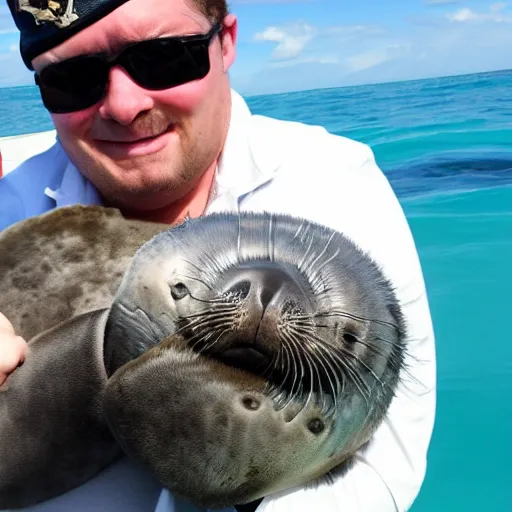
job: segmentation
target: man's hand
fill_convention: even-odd
[[[15,334],[13,326],[7,318],[0,312],[0,386],[4,383],[7,378],[20,364],[24,362],[27,352],[28,345],[23,338]]]

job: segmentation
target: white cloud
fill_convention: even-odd
[[[271,55],[272,59],[279,62],[271,62],[267,64],[272,67],[280,67],[307,62],[328,63],[339,62],[345,48],[350,50],[356,42],[360,53],[365,50],[366,45],[387,35],[387,31],[382,27],[371,25],[349,25],[331,26],[320,28],[301,21],[282,26],[271,26],[256,34],[253,39],[259,42],[271,42],[276,43]]]
[[[348,38],[359,37],[363,37],[367,38],[373,36],[380,36],[388,32],[384,28],[380,26],[359,24],[360,25],[344,25],[327,27],[321,31],[321,35],[338,35],[343,36]]]
[[[369,69],[394,59],[398,57],[409,50],[410,46],[406,44],[394,43],[385,46],[352,55],[345,60],[349,67],[350,72],[356,73],[364,70]]]
[[[298,65],[315,63],[320,64],[339,64],[339,58],[334,55],[313,55],[309,56],[301,56],[293,59],[277,61],[268,63],[267,68],[271,69],[290,68]]]
[[[275,26],[268,27],[262,32],[255,34],[254,39],[257,41],[264,41],[278,43],[271,54],[274,59],[289,59],[294,58],[300,55],[309,41],[315,36],[315,30],[311,26],[303,22],[299,22],[292,25],[280,28]]]
[[[491,5],[490,6],[487,12],[478,12],[467,7],[459,9],[455,12],[446,14],[446,16],[450,21],[459,23],[472,22],[482,22],[505,23],[512,23],[512,15],[503,12],[507,6],[507,3],[502,2],[498,2]]]
[[[479,16],[469,8],[463,8],[456,12],[447,14],[447,18],[451,21],[460,22],[468,21],[476,19]]]
[[[349,57],[347,61],[352,71],[356,72],[373,67],[384,62],[388,60],[385,50],[381,49],[376,49]]]

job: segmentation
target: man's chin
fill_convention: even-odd
[[[171,204],[176,202],[186,195],[188,189],[180,191],[174,184],[170,183],[145,183],[133,184],[128,187],[126,182],[114,189],[110,188],[104,192],[100,191],[106,205],[118,208],[123,211],[130,211],[135,214],[138,212],[145,213],[161,209],[168,208]]]

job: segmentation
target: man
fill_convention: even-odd
[[[394,283],[410,330],[410,371],[415,377],[397,394],[385,421],[349,472],[330,483],[313,484],[265,498],[257,511],[307,511],[384,512],[409,509],[422,484],[435,412],[435,361],[434,338],[423,279],[414,243],[400,205],[366,145],[327,133],[324,129],[252,115],[243,99],[230,88],[228,72],[236,56],[237,17],[227,11],[225,0],[80,0],[71,3],[7,0],[21,34],[21,52],[27,66],[35,71],[43,102],[51,114],[59,139],[49,150],[26,161],[0,181],[0,230],[19,220],[57,207],[77,203],[116,205],[128,217],[178,223],[187,218],[222,210],[271,210],[303,216],[345,232],[374,257]],[[79,489],[30,510],[46,511],[89,510],[157,511],[186,510],[168,492],[162,492],[152,478],[125,459]],[[7,375],[27,354],[5,320],[0,340],[0,371]]]

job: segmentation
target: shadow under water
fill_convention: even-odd
[[[452,152],[430,155],[388,166],[382,165],[383,169],[399,197],[406,197],[427,194],[432,192],[439,193],[482,189],[512,185],[512,153],[486,153],[481,151],[476,154],[465,153]]]

